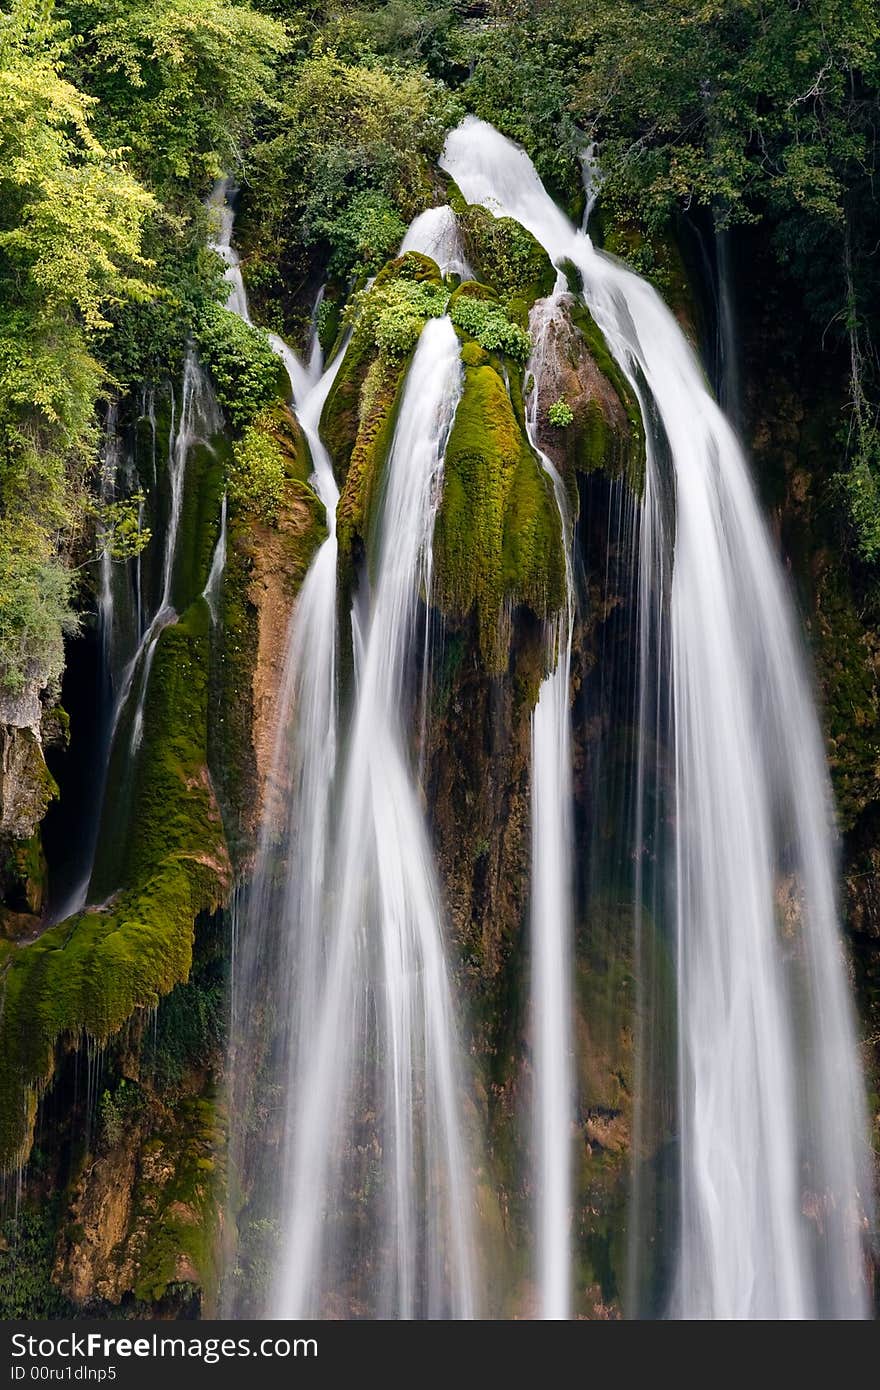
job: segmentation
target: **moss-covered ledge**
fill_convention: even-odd
[[[351,338],[322,414],[321,431],[342,487],[337,516],[340,567],[344,580],[351,577],[353,563],[360,550],[369,551],[372,511],[390,446],[409,363],[424,322],[446,310],[449,292],[434,261],[415,251],[391,261],[377,276],[370,290],[358,297],[351,309]]]
[[[166,629],[159,639],[145,712],[142,755],[134,791],[133,828],[123,854],[120,891],[103,907],[91,908],[54,927],[29,945],[0,942],[0,1167],[8,1170],[23,1163],[29,1153],[38,1098],[54,1076],[56,1048],[67,1042],[77,1045],[86,1037],[103,1046],[137,1010],[152,1008],[177,984],[189,978],[195,922],[200,913],[215,911],[229,892],[229,859],[206,760],[210,618],[205,602],[199,599],[176,624]]]
[[[516,417],[507,388],[498,367],[466,343],[464,388],[447,447],[442,498],[435,527],[434,552],[436,578],[435,600],[444,613],[460,620],[476,616],[481,656],[488,670],[497,672],[505,668],[510,647],[504,615],[524,603],[541,619],[560,609],[565,594],[565,564],[560,516],[550,481],[531,448]]]

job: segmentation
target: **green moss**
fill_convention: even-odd
[[[478,367],[489,363],[489,354],[479,343],[471,338],[462,343],[461,355],[462,361],[466,367]]]
[[[425,321],[445,308],[448,297],[435,262],[417,253],[410,253],[389,263],[378,275],[371,290],[358,298],[354,306],[352,334],[345,356],[325,404],[320,430],[343,486],[337,515],[340,561],[344,571],[350,565],[359,542],[368,547],[372,508],[390,445],[410,357]]]
[[[341,323],[341,310],[339,300],[328,296],[323,299],[317,313],[316,329],[319,342],[325,357],[329,357],[338,339]]]
[[[296,596],[313,557],[327,533],[324,506],[301,477],[290,475],[294,467],[301,472],[303,457],[298,445],[290,460],[283,501],[274,526],[259,523],[230,503],[227,539],[227,555],[222,592],[222,620],[213,635],[209,761],[223,814],[228,844],[236,868],[246,860],[253,848],[253,818],[257,792],[257,769],[253,738],[254,704],[253,685],[259,645],[259,614],[256,600],[267,580],[278,584],[279,592],[290,600]]]
[[[507,664],[507,642],[502,623],[505,608],[525,603],[541,618],[558,608],[563,600],[565,571],[560,518],[550,483],[524,437],[502,379],[491,365],[466,367],[464,389],[447,448],[442,499],[435,530],[436,595],[441,609],[460,619],[476,614],[481,652],[488,669],[498,672]]]
[[[438,268],[430,258],[413,251],[388,263],[376,278],[370,290],[356,296],[349,311],[351,338],[322,412],[321,436],[332,458],[338,479],[342,482],[345,478],[364,418],[372,412],[362,404],[362,394],[371,368],[380,352],[386,363],[399,365],[409,355],[427,318],[443,311],[446,296]],[[371,387],[380,396],[382,384],[374,371]],[[401,293],[395,293],[395,286],[400,286]]]
[[[180,1101],[167,1121],[148,1142],[141,1166],[141,1176],[134,1193],[133,1225],[144,1224],[148,1237],[138,1252],[134,1294],[139,1301],[153,1304],[164,1297],[170,1286],[181,1281],[196,1284],[205,1292],[210,1307],[218,1284],[219,1212],[218,1189],[222,1189],[224,1158],[222,1117],[212,1096]],[[162,1173],[163,1181],[156,1181],[156,1173]]]
[[[385,462],[389,452],[410,358],[392,362],[380,357],[374,360],[364,381],[361,396],[358,428],[337,512],[337,530],[340,564],[344,571],[350,567],[358,540],[368,549],[372,527],[373,505],[379,492]]]
[[[230,452],[229,440],[217,434],[209,444],[199,444],[191,449],[187,458],[172,587],[172,601],[177,611],[184,612],[203,590],[207,580],[219,531],[221,504]]]
[[[208,616],[205,603],[197,601],[177,624],[165,629],[158,642],[145,712],[143,742],[136,779],[130,832],[115,836],[115,896],[104,909],[86,911],[47,931],[33,944],[7,949],[1,962],[0,1059],[0,1166],[10,1167],[28,1151],[37,1097],[53,1075],[55,1047],[64,1037],[78,1041],[84,1033],[103,1044],[138,1010],[155,1006],[159,998],[188,977],[191,964],[194,923],[199,913],[216,909],[228,885],[228,862],[221,824],[206,768],[208,676]]]
[[[545,251],[528,231],[512,218],[496,218],[481,206],[471,205],[464,208],[456,207],[469,258],[477,267],[483,280],[494,287],[501,298],[510,301],[519,301],[528,308],[534,300],[550,294],[555,284],[556,272]]]
[[[609,351],[600,329],[584,304],[576,301],[569,310],[572,321],[581,333],[597,367],[613,388],[627,417],[630,437],[625,442],[609,427],[598,403],[592,403],[584,426],[578,432],[575,447],[576,466],[588,473],[601,466],[614,473],[625,471],[632,489],[640,495],[644,486],[646,451],[644,425],[639,404],[633,389]]]

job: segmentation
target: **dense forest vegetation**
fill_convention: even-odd
[[[704,214],[718,225],[761,223],[783,274],[799,288],[824,346],[850,354],[850,408],[833,447],[839,458],[836,504],[855,553],[870,567],[880,556],[880,462],[875,345],[878,222],[874,185],[878,80],[878,15],[871,0],[650,2],[631,0],[459,6],[393,0],[380,6],[241,5],[225,1],[91,4],[20,2],[4,8],[0,30],[2,227],[3,460],[0,616],[0,658],[6,690],[56,681],[63,665],[63,635],[75,630],[80,569],[92,546],[97,412],[108,391],[167,372],[191,333],[253,373],[253,406],[259,406],[258,344],[224,322],[219,264],[207,250],[203,199],[220,173],[233,174],[247,193],[250,278],[268,326],[293,327],[304,316],[304,289],[331,274],[338,282],[379,269],[424,199],[445,130],[465,108],[526,145],[545,181],[570,205],[580,197],[578,153],[591,140],[601,144],[604,204],[640,229],[633,262],[645,272],[656,266],[652,238],[676,216]]]
[[[98,1109],[104,1152],[147,1140],[155,1095],[173,1094],[182,1108],[168,1125],[192,1169],[209,1164],[215,1115],[205,1101],[225,1043],[224,951],[214,914],[253,855],[257,771],[235,695],[250,683],[258,640],[248,626],[254,574],[269,591],[278,554],[291,602],[327,520],[310,489],[301,430],[279,397],[279,364],[269,333],[303,349],[313,328],[327,353],[353,323],[356,364],[329,403],[328,445],[336,463],[370,406],[387,410],[426,320],[448,312],[481,371],[490,354],[521,370],[531,353],[526,298],[553,275],[537,243],[514,222],[484,223],[437,165],[448,133],[470,112],[524,147],[554,199],[579,224],[585,212],[585,161],[598,194],[589,232],[661,291],[723,388],[718,305],[731,285],[741,340],[741,401],[726,401],[755,464],[756,483],[801,603],[813,651],[843,846],[844,893],[868,1073],[876,1071],[880,852],[880,212],[875,181],[880,117],[880,8],[875,0],[173,0],[0,0],[0,731],[42,728],[46,747],[69,740],[61,689],[83,633],[93,638],[102,559],[122,568],[159,545],[144,520],[144,473],[118,491],[105,486],[109,428],[129,402],[151,400],[154,484],[156,440],[173,438],[175,399],[153,407],[195,351],[224,417],[225,443],[198,464],[205,495],[182,503],[187,527],[229,498],[231,539],[225,639],[216,639],[193,611],[216,534],[200,538],[180,622],[157,648],[170,755],[143,798],[167,810],[172,760],[196,801],[210,765],[225,823],[219,833],[209,800],[124,847],[132,881],[196,828],[204,864],[168,890],[190,933],[195,914],[212,921],[184,951],[141,979],[124,942],[110,965],[74,965],[86,1012],[35,963],[0,1026],[14,1030],[31,987],[41,990],[33,1051],[0,1072],[0,1108],[28,1084],[27,1130],[54,1069],[45,1062],[62,1036],[117,1037],[147,996],[167,996],[150,1042],[125,1036]],[[29,1198],[15,1236],[24,1282],[0,1242],[0,1314],[50,1315],[79,1301],[50,1274],[88,1216],[66,1216],[51,1139],[34,1151]],[[60,790],[41,757],[24,778],[34,805],[0,824],[0,971],[41,930],[48,870],[37,824]],[[432,270],[386,271],[415,215],[446,200],[470,223],[488,293],[455,299]],[[222,179],[235,191],[235,232],[253,323],[231,311],[211,194]],[[645,446],[634,400],[588,315],[580,323],[622,421]],[[137,1308],[180,1312],[167,1251],[136,1285]],[[368,504],[345,491],[339,517],[341,567],[354,568]],[[481,674],[499,678],[511,652],[495,648],[501,591],[479,614]],[[562,603],[561,540],[554,512],[551,550],[536,619]],[[538,690],[533,632],[511,664],[512,704]],[[446,581],[450,609],[490,602],[472,576]],[[2,1164],[26,1155],[21,1123],[0,1118]],[[563,395],[544,413],[551,433],[580,427]],[[261,1268],[263,1227],[253,1218],[249,1269]],[[603,1226],[596,1268],[611,1267],[613,1239]],[[151,879],[138,913],[166,910]],[[211,700],[222,710],[222,733],[202,732]],[[138,440],[148,411],[139,406],[124,427]],[[454,688],[464,637],[441,675]],[[484,829],[472,831],[474,862],[486,857]],[[141,1053],[143,1098],[125,1050]],[[499,889],[485,912],[514,913]],[[439,811],[441,839],[458,813]],[[614,931],[597,927],[598,958]],[[107,982],[122,961],[119,998]],[[107,844],[127,831],[103,824]],[[486,1055],[501,1056],[500,1026]],[[510,1002],[499,984],[496,1015]]]

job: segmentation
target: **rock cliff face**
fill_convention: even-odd
[[[323,532],[323,512],[304,481],[309,471],[297,425],[280,401],[277,429],[284,442],[287,478],[276,525],[266,526],[232,509],[219,631],[202,595],[216,542],[227,445],[223,435],[191,451],[181,503],[181,562],[175,566],[174,599],[178,617],[161,630],[152,656],[137,760],[130,759],[131,731],[123,726],[110,762],[90,897],[105,900],[54,927],[44,924],[46,872],[39,823],[58,789],[44,762],[43,746],[68,738],[67,719],[58,706],[48,711],[33,693],[0,711],[0,796],[3,910],[0,924],[2,1163],[8,1172],[30,1156],[23,1202],[40,1226],[39,1279],[65,1307],[141,1309],[165,1316],[211,1306],[218,1286],[225,1128],[216,1086],[223,1067],[227,941],[222,908],[230,902],[234,867],[245,867],[254,843],[288,623],[300,583]],[[5,1258],[22,1267],[12,1223],[10,1248],[0,1251],[0,1292]],[[168,444],[161,413],[155,456],[168,456]],[[39,1113],[40,1146],[31,1147]]]
[[[292,413],[278,400],[274,425],[287,458],[283,501],[273,525],[232,504],[219,624],[201,596],[214,546],[230,441],[218,434],[188,474],[186,551],[174,601],[180,616],[159,637],[144,716],[143,752],[134,782],[114,781],[122,811],[105,810],[100,904],[44,929],[46,868],[38,829],[56,787],[42,750],[67,738],[65,716],[32,693],[0,708],[0,1151],[7,1170],[29,1155],[23,1205],[35,1235],[28,1245],[0,1244],[0,1283],[11,1259],[31,1272],[7,1313],[79,1309],[160,1316],[191,1316],[217,1309],[227,1180],[223,1078],[232,886],[247,877],[261,816],[283,802],[286,789],[267,782],[291,612],[326,521],[308,482],[308,454]],[[430,668],[415,674],[425,692],[424,805],[450,928],[457,993],[465,1002],[472,1069],[471,1099],[491,1140],[479,1191],[487,1229],[511,1273],[496,1295],[499,1314],[530,1315],[535,1297],[524,1272],[532,1203],[524,1146],[531,1085],[529,1005],[530,721],[547,661],[544,621],[561,603],[565,573],[559,512],[526,432],[524,358],[514,348],[534,303],[553,288],[545,258],[517,224],[458,205],[462,235],[479,280],[458,287],[424,256],[396,259],[348,306],[341,330],[351,341],[321,422],[342,491],[339,518],[341,603],[370,581],[372,518],[410,354],[425,317],[449,310],[460,335],[464,389],[451,436],[436,529],[434,585],[427,600]],[[634,780],[635,517],[644,469],[644,438],[635,401],[576,296],[562,295],[546,335],[535,439],[563,476],[576,520],[574,566],[577,600],[571,683],[577,835],[575,1017],[578,1042],[576,1210],[579,1316],[619,1316],[627,1270],[625,1206],[635,1187],[656,1212],[656,1248],[645,1261],[645,1283],[660,1282],[672,1121],[662,1066],[672,1065],[668,1034],[669,963],[646,911],[635,939],[630,789]],[[752,371],[748,424],[760,478],[809,616],[844,839],[847,899],[857,981],[871,1037],[879,1036],[880,850],[880,666],[873,613],[821,517],[823,413],[786,374],[769,310],[753,303],[745,324]],[[635,1113],[637,1041],[647,1033],[660,1042],[649,1112]],[[352,656],[341,624],[343,703],[351,697]],[[507,348],[480,329],[486,311],[502,315]],[[553,425],[550,406],[565,401],[571,420]],[[829,415],[837,408],[840,382],[828,381]]]
[[[44,750],[46,744],[63,742],[67,735],[66,717],[62,711],[41,702],[37,686],[32,686],[18,696],[0,695],[0,935],[14,937],[32,930],[44,904],[46,884],[46,868],[40,836],[40,827],[50,803],[58,794],[58,788],[46,764]]]

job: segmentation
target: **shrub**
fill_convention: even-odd
[[[264,332],[242,321],[236,314],[216,304],[209,304],[202,314],[197,332],[199,350],[212,375],[218,400],[234,426],[241,430],[252,422],[261,409],[275,397],[279,378],[279,359],[273,351]]]
[[[548,407],[547,417],[550,424],[556,428],[564,428],[571,425],[574,420],[574,414],[570,406],[564,398],[560,398]]]
[[[259,418],[246,428],[241,438],[234,445],[228,481],[229,498],[244,510],[269,523],[277,522],[278,511],[283,500],[285,480],[285,458],[277,440],[264,417]]]
[[[499,306],[494,302],[458,294],[453,301],[450,312],[454,324],[468,333],[484,348],[490,351],[502,352],[516,361],[525,363],[531,350],[531,340],[528,333],[510,320]]]
[[[329,263],[329,273],[343,277],[350,272],[356,276],[376,274],[390,256],[394,255],[406,232],[406,224],[388,197],[378,191],[367,191],[355,195],[338,216],[327,226],[327,234],[333,248]]]
[[[61,559],[52,554],[49,540],[38,525],[18,520],[0,522],[0,683],[10,691],[18,692],[31,678],[46,686],[59,678],[64,664],[63,636],[77,631],[77,620],[71,608],[71,577]]]

